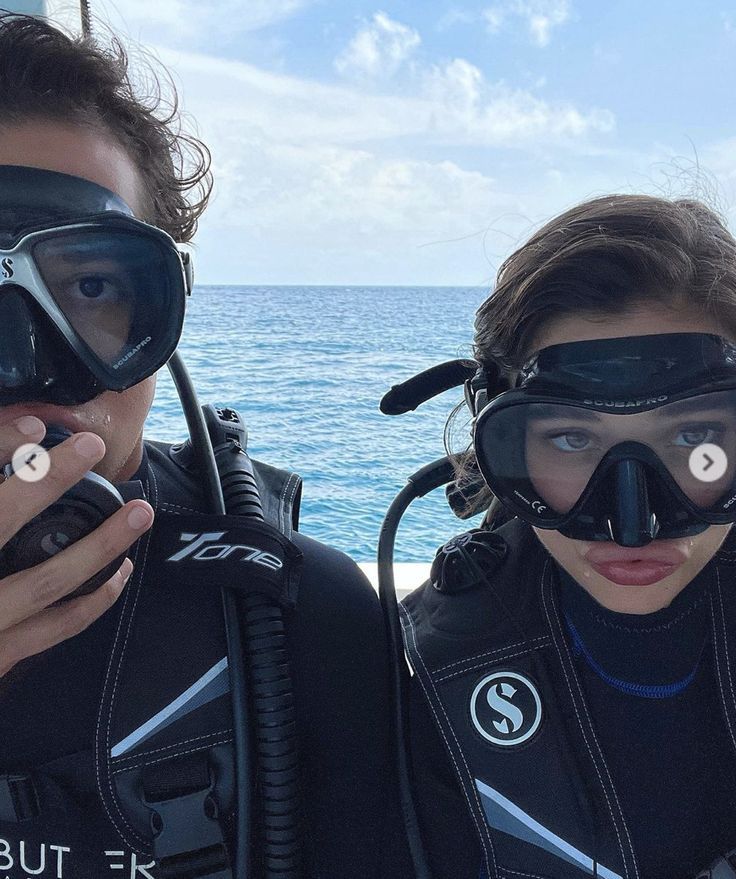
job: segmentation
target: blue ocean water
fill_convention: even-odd
[[[201,402],[231,405],[241,411],[248,425],[250,456],[298,472],[305,480],[300,531],[345,551],[358,561],[375,561],[378,532],[387,508],[412,472],[444,454],[443,433],[447,415],[462,398],[461,388],[447,393],[398,418],[381,415],[378,407],[382,395],[393,385],[441,361],[471,355],[474,312],[488,292],[480,288],[428,288],[197,286],[188,305],[180,349]],[[441,489],[414,503],[401,523],[396,546],[396,561],[430,561],[440,543],[471,526],[452,515]],[[177,442],[187,437],[186,425],[172,380],[165,368],[159,375],[156,398],[144,432],[149,439]],[[467,420],[463,415],[455,446],[464,447],[467,437]]]

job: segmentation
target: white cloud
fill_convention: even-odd
[[[141,31],[145,30],[147,43],[155,42],[187,45],[192,48],[207,46],[214,47],[241,34],[256,31],[284,20],[317,1],[311,0],[213,0],[204,3],[197,0],[134,0],[96,0],[93,10],[93,31],[95,20],[108,22],[115,32],[126,32],[138,40]],[[50,0],[62,8],[69,0]]]
[[[490,205],[503,197],[509,205],[514,201],[499,193],[493,180],[482,173],[467,171],[450,161],[429,162],[410,159],[386,159],[368,150],[328,145],[277,142],[262,134],[250,136],[244,144],[240,133],[220,129],[218,141],[221,150],[232,157],[227,169],[221,169],[218,197],[212,213],[221,221],[231,223],[247,221],[247,226],[274,231],[293,229],[295,209],[314,235],[320,237],[325,228],[340,239],[357,235],[369,242],[378,231],[411,232],[417,243],[438,235],[457,235],[484,224]]]
[[[262,279],[275,271],[264,266],[264,246],[281,255],[279,280],[286,283],[303,283],[305,278],[327,282],[408,283],[419,267],[428,281],[438,283],[460,272],[483,281],[487,267],[482,253],[484,235],[496,216],[523,211],[523,200],[501,188],[496,181],[482,173],[465,170],[452,161],[429,162],[411,159],[388,159],[368,150],[316,144],[284,144],[256,134],[244,142],[239,132],[223,129],[216,139],[219,153],[230,156],[226,167],[215,167],[218,196],[207,213],[208,239],[201,235],[198,240],[209,248],[216,246],[222,251],[212,263],[220,272],[236,274],[238,264],[242,281]],[[468,262],[477,267],[467,273]]]
[[[620,64],[623,58],[622,54],[619,50],[615,49],[610,46],[599,43],[593,44],[593,54],[596,59],[603,64],[612,66]]]
[[[159,47],[155,50],[165,65],[176,71],[186,112],[197,121],[199,134],[212,150],[215,191],[196,241],[207,253],[208,275],[197,273],[201,283],[230,282],[335,283],[368,281],[372,283],[440,283],[461,277],[483,281],[489,272],[486,249],[500,254],[508,243],[499,230],[489,229],[497,219],[529,214],[525,184],[500,185],[484,167],[494,165],[487,148],[505,147],[534,168],[546,168],[548,152],[585,152],[614,127],[612,114],[544,100],[502,83],[489,83],[478,68],[461,58],[430,68],[410,81],[413,94],[377,95],[350,85],[330,85],[263,70],[249,64]],[[453,144],[476,151],[472,169],[452,155]],[[515,220],[503,219],[504,235]],[[414,152],[421,144],[422,158]]]
[[[384,12],[376,12],[371,22],[362,27],[336,59],[334,65],[338,72],[352,76],[391,77],[422,42],[418,32],[407,26],[390,18]]]
[[[287,75],[265,71],[247,63],[209,58],[205,56],[160,48],[158,54],[167,66],[176,70],[183,82],[187,108],[202,125],[221,123],[243,131],[265,132],[274,139],[286,142],[353,143],[373,139],[380,140],[411,133],[419,126],[417,101],[395,97],[380,97],[368,95],[355,88],[339,85],[328,85]]]
[[[418,138],[426,145],[505,146],[531,150],[574,142],[583,146],[585,139],[610,132],[616,125],[611,112],[600,109],[580,110],[570,103],[545,101],[530,92],[500,83],[489,83],[478,68],[461,58],[425,71],[412,95],[373,95],[346,85],[328,85],[281,74],[268,72],[242,62],[213,59],[198,54],[159,49],[160,58],[183,80],[186,109],[203,125],[218,122],[246,132],[259,131],[283,142],[312,142],[326,144],[361,144],[399,138]]]
[[[469,115],[477,115],[485,82],[483,75],[479,68],[463,59],[454,59],[443,67],[434,67],[428,75],[428,91],[433,100],[443,108],[468,119]]]
[[[604,109],[582,112],[569,103],[550,103],[525,90],[512,88],[501,82],[493,84],[487,82],[479,68],[462,59],[456,59],[441,67],[434,67],[428,77],[428,91],[434,110],[434,126],[441,140],[453,139],[462,131],[467,141],[492,145],[525,145],[540,144],[546,141],[582,138],[591,133],[608,133],[615,127],[614,115]]]
[[[443,14],[437,22],[435,29],[440,32],[445,31],[459,24],[473,24],[477,19],[477,13],[469,10],[452,7]]]
[[[486,23],[486,29],[490,34],[494,34],[498,32],[503,24],[506,17],[506,11],[498,6],[491,7],[483,11],[483,16]]]
[[[488,33],[497,34],[507,22],[519,19],[523,22],[533,43],[541,48],[549,44],[552,30],[562,25],[569,19],[571,12],[570,0],[502,0],[482,11]]]

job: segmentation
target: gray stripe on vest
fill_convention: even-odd
[[[595,865],[592,859],[542,825],[497,791],[478,779],[474,780],[481,797],[483,806],[488,822],[493,828],[538,847],[585,871],[588,875],[601,877],[601,879],[623,879],[619,875],[599,864]]]
[[[228,660],[225,656],[184,692],[151,718],[111,748],[111,758],[122,755],[183,716],[223,695],[229,691]]]

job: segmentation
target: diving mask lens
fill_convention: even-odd
[[[13,274],[12,282],[30,291],[88,367],[109,389],[122,390],[144,379],[163,365],[174,350],[180,336],[185,306],[186,287],[180,257],[173,242],[161,231],[132,219],[123,218],[116,222],[80,224],[32,233],[21,240],[12,251],[7,252]]]
[[[707,516],[723,516],[733,499],[736,476],[736,389],[694,394],[638,412],[606,411],[605,400],[591,406],[552,400],[522,400],[504,405],[501,398],[488,406],[479,416],[474,437],[480,468],[494,492],[528,514],[558,522],[575,508],[585,494],[609,491],[604,475],[618,462],[633,459],[641,462],[656,483],[674,485],[695,510]],[[709,455],[705,446],[715,446],[722,454]]]

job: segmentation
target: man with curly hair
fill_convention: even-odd
[[[122,315],[119,289],[106,288],[104,273],[119,245],[161,255],[161,264],[145,263],[152,302],[137,304],[163,326],[170,316],[153,296],[178,264],[176,245],[192,240],[213,186],[207,146],[178,129],[177,102],[167,115],[134,93],[125,50],[115,38],[107,48],[88,36],[71,38],[40,18],[3,13],[0,19],[0,246],[3,251],[0,304],[0,456],[5,465],[21,443],[41,443],[51,424],[72,435],[50,450],[50,474],[39,482],[24,482],[13,473],[0,486],[0,548],[90,470],[119,487],[126,504],[89,535],[37,565],[0,578],[0,876],[99,879],[122,870],[131,877],[236,877],[233,854],[239,847],[233,767],[233,717],[228,693],[220,590],[211,582],[183,584],[161,572],[163,523],[179,514],[208,514],[201,475],[166,444],[143,439],[143,426],[154,396],[156,372],[139,372],[130,387],[96,385],[85,370],[91,362],[111,375],[154,356],[141,344],[102,363]],[[402,875],[395,819],[388,712],[388,661],[379,604],[370,586],[351,559],[292,530],[298,506],[298,477],[257,464],[256,475],[282,515],[279,524],[303,558],[296,606],[284,613],[288,662],[292,673],[298,760],[266,784],[254,758],[248,876],[338,879]],[[298,852],[284,829],[293,818],[278,811],[278,783],[297,779]],[[92,591],[79,591],[80,584],[127,552],[120,570]],[[94,262],[95,275],[65,276],[65,261],[79,260],[82,252]],[[91,213],[92,232],[69,228]],[[63,324],[76,337],[72,346],[57,332]],[[82,374],[89,390],[80,393],[74,383]]]

